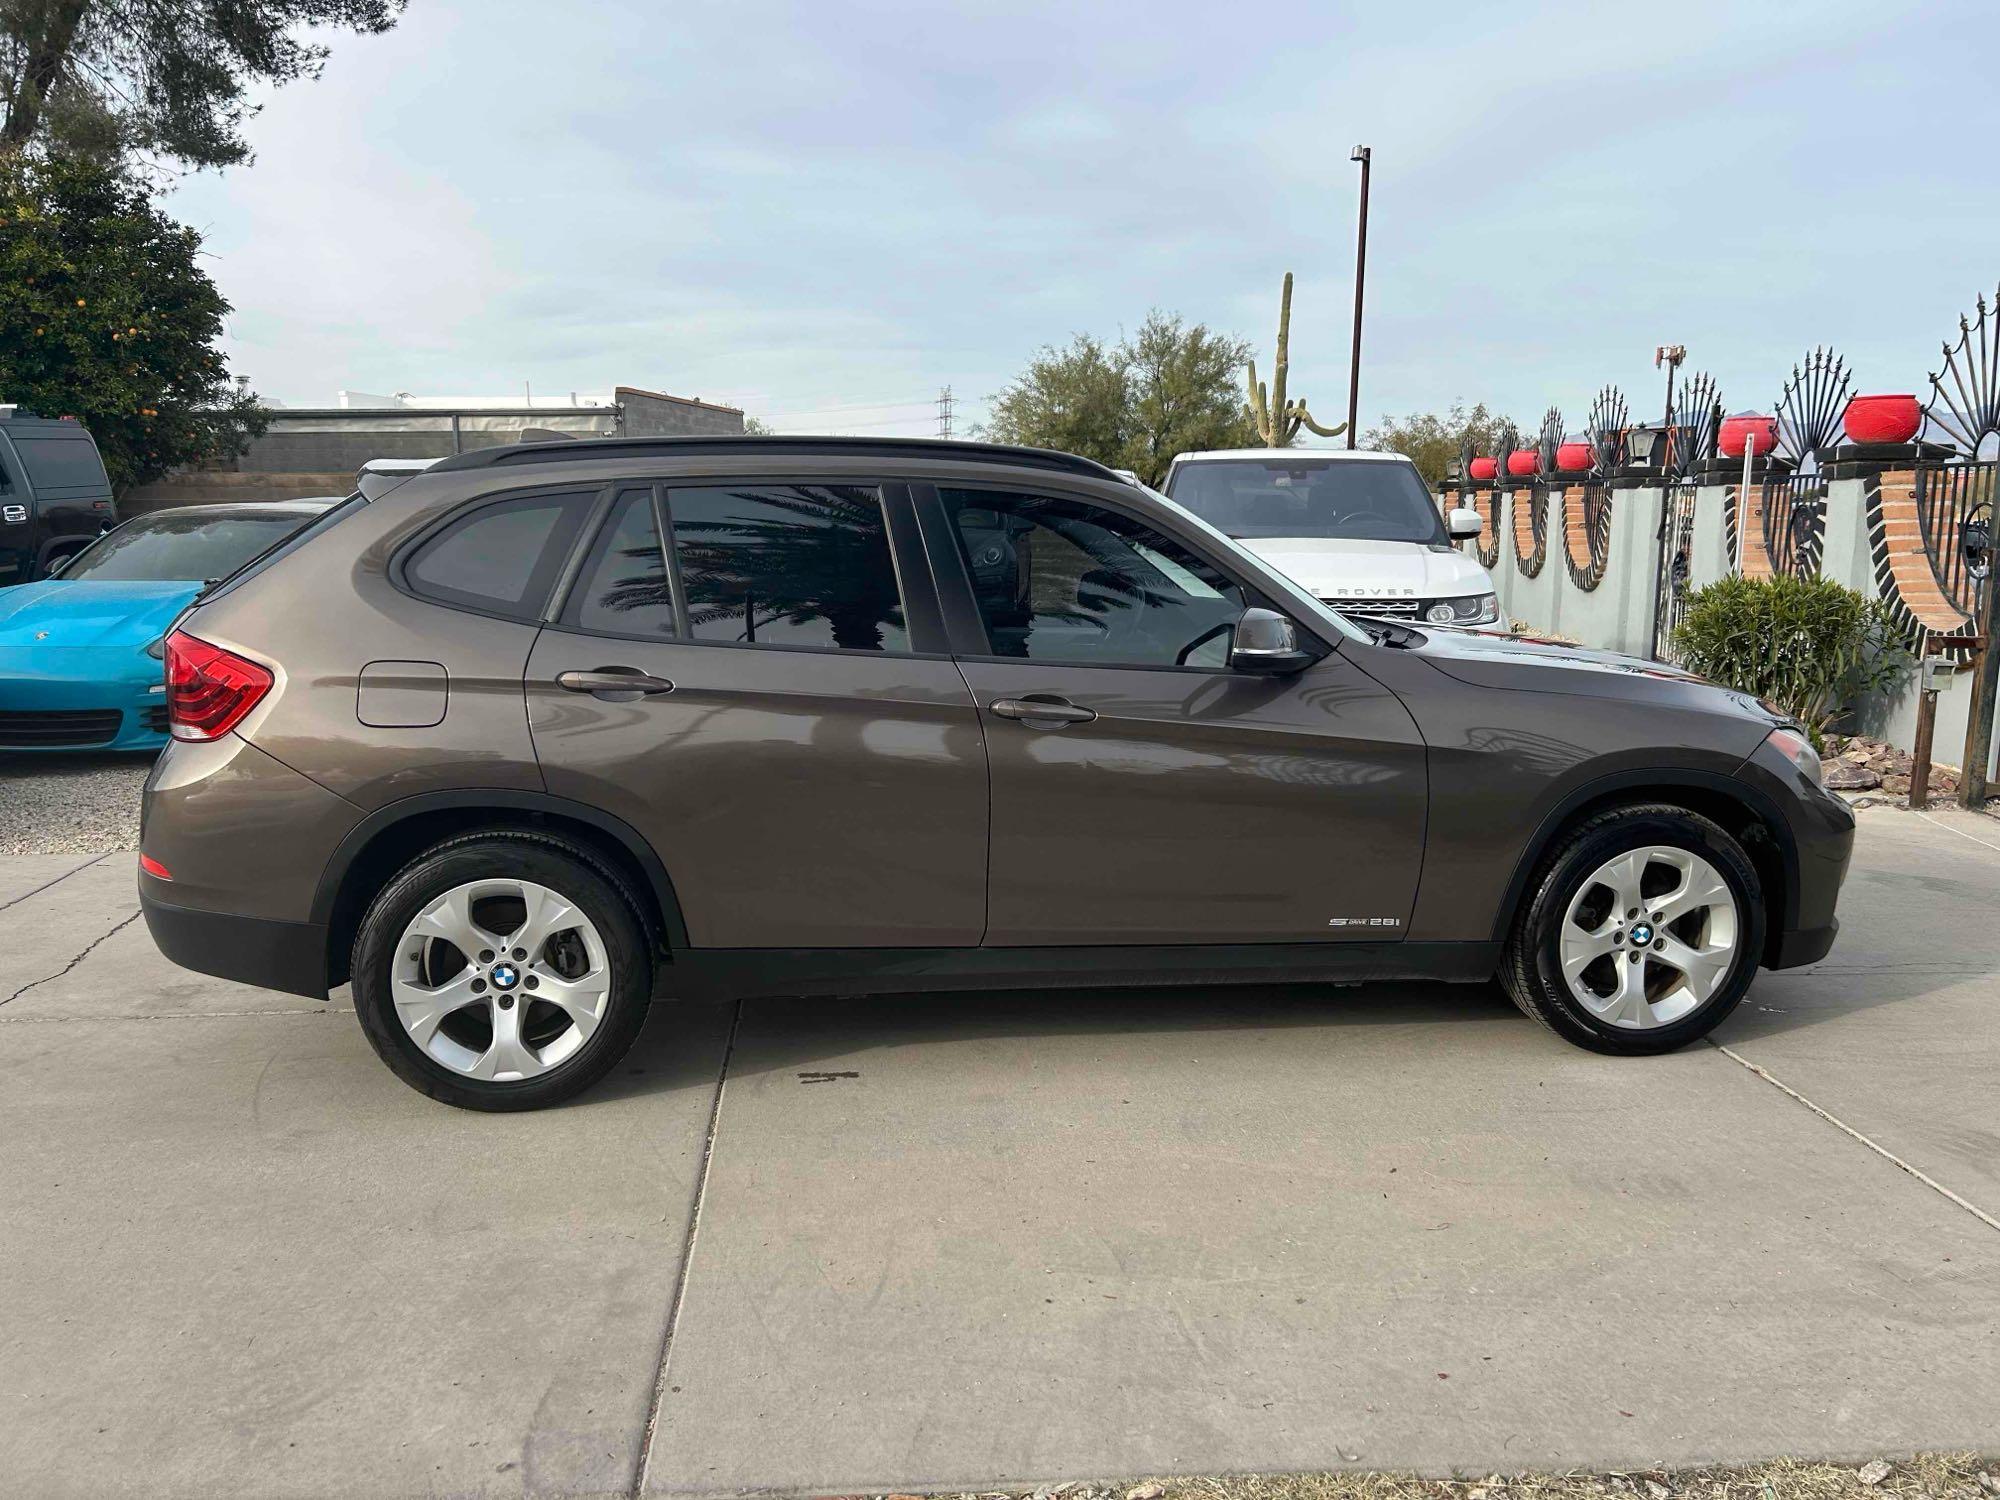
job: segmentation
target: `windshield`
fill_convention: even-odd
[[[1294,457],[1183,462],[1171,475],[1168,492],[1172,499],[1232,537],[1241,539],[1312,538],[1447,543],[1439,512],[1416,470],[1407,463],[1321,459]]]
[[[268,515],[221,514],[179,511],[135,519],[100,538],[60,574],[63,581],[205,581],[227,575],[298,529],[310,519],[295,512],[275,512]]]
[[[1300,605],[1307,606],[1319,622],[1330,626],[1339,634],[1359,642],[1370,642],[1374,637],[1349,620],[1341,613],[1310,593],[1294,586],[1290,602],[1296,611]],[[1213,544],[1227,553],[1246,558],[1254,565],[1260,565],[1261,560],[1237,545],[1214,525],[1160,491],[1140,481],[1137,486],[1157,502],[1181,514],[1212,539]]]

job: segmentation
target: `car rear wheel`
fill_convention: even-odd
[[[497,833],[458,839],[425,853],[392,879],[371,904],[357,932],[352,968],[356,1012],[376,1053],[407,1083],[444,1103],[492,1112],[536,1108],[570,1098],[602,1077],[628,1050],[644,1021],[652,986],[650,953],[634,903],[611,874],[578,849],[542,835]]]
[[[1754,977],[1764,944],[1765,917],[1755,868],[1736,840],[1713,821],[1677,806],[1649,805],[1615,809],[1592,817],[1572,832],[1542,865],[1502,957],[1501,982],[1520,1009],[1575,1044],[1607,1053],[1642,1054],[1671,1051],[1707,1033],[1736,1007]]]

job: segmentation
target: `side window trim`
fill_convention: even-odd
[[[663,552],[663,558],[674,615],[676,638],[683,642],[691,641],[693,637],[678,548],[665,484],[657,482],[651,486],[651,502],[656,530]]]
[[[605,484],[593,499],[588,513],[580,526],[541,612],[541,621],[545,626],[557,623],[568,608],[572,594],[601,529],[608,523],[618,489],[615,484]]]

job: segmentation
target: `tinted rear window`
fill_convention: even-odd
[[[675,611],[649,487],[624,491],[596,540],[571,593],[565,621],[590,632],[650,638],[676,635]]]
[[[108,487],[104,469],[93,444],[83,437],[53,438],[16,436],[13,441],[35,489],[39,491],[85,488],[102,489]]]
[[[909,650],[903,608],[878,490],[871,486],[815,484],[676,488],[669,492],[669,507],[691,635],[697,640],[876,652]]]
[[[593,495],[588,492],[538,495],[482,505],[458,517],[420,546],[405,566],[405,579],[414,591],[426,598],[518,619],[538,618]]]

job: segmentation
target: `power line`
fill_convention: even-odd
[[[883,403],[854,403],[795,411],[768,414],[767,419],[794,417],[815,416],[846,411],[872,411],[927,407],[935,405],[933,400],[924,400]]]
[[[952,387],[947,384],[941,388],[936,404],[938,409],[938,436],[942,439],[950,439],[953,435],[954,400]]]

